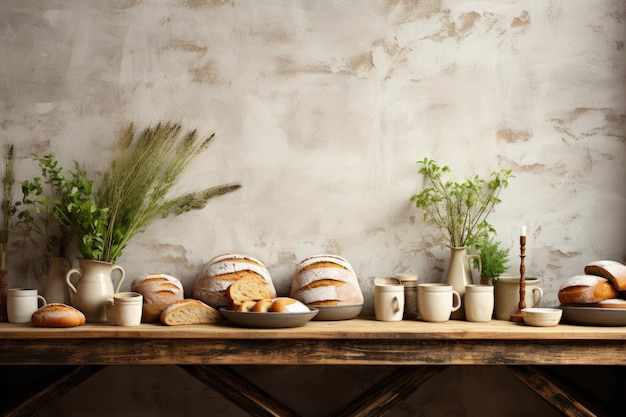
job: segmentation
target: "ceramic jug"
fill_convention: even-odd
[[[452,312],[451,319],[465,320],[465,315],[464,302],[465,286],[473,284],[473,280],[471,270],[471,262],[474,258],[479,264],[478,273],[482,272],[482,264],[480,256],[476,254],[467,254],[464,247],[455,247],[449,246],[451,254],[450,261],[446,275],[445,283],[452,286],[454,290],[460,295],[462,301],[461,306],[457,311]]]
[[[70,304],[70,296],[68,287],[65,280],[67,272],[71,268],[71,264],[68,259],[59,257],[45,257],[43,256],[36,259],[36,275],[39,282],[41,295],[45,298],[48,303],[57,303]]]
[[[125,270],[120,266],[106,262],[84,259],[79,259],[79,269],[70,269],[66,275],[66,282],[73,296],[73,306],[82,312],[85,316],[87,321],[92,322],[107,322],[107,306],[109,302],[113,300],[114,293],[118,293],[125,276]],[[113,286],[112,273],[117,270],[120,275],[115,288]],[[74,273],[80,276],[75,286],[71,283],[71,278]]]

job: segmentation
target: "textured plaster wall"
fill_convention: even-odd
[[[33,177],[37,170],[29,155],[53,149],[66,167],[77,159],[97,174],[115,152],[117,135],[128,120],[144,124],[162,120],[179,120],[204,132],[217,132],[217,139],[188,174],[182,186],[185,190],[234,181],[244,184],[240,191],[212,201],[206,209],[157,221],[129,244],[118,262],[128,272],[127,289],[133,277],[156,270],[179,276],[190,294],[196,275],[206,260],[229,250],[257,257],[269,267],[279,292],[287,293],[295,264],[309,255],[332,252],[346,257],[358,272],[366,298],[365,314],[372,314],[372,277],[403,272],[418,273],[422,281],[442,281],[449,253],[438,230],[423,220],[408,198],[423,185],[415,161],[428,156],[451,166],[457,179],[509,167],[516,175],[490,219],[512,256],[510,274],[517,274],[519,225],[528,225],[526,273],[543,279],[544,305],[557,305],[556,292],[563,279],[580,273],[587,262],[599,259],[626,260],[625,69],[626,7],[623,1],[423,1],[379,0],[357,1],[47,0],[3,0],[0,4],[0,141],[17,145],[17,180]],[[37,238],[13,234],[9,247],[10,286],[36,285],[31,263],[43,250]],[[132,398],[141,404],[152,399]]]

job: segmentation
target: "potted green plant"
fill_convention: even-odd
[[[105,321],[105,303],[114,293],[109,273],[118,268],[121,274],[117,284],[118,289],[124,277],[123,268],[113,265],[133,236],[142,231],[157,218],[203,208],[210,199],[233,191],[241,187],[238,183],[220,185],[177,196],[171,196],[182,175],[192,162],[206,150],[214,135],[201,139],[196,130],[184,131],[179,123],[160,123],[138,131],[132,123],[122,132],[117,153],[97,183],[89,177],[84,167],[75,160],[73,169],[66,175],[52,151],[43,156],[35,156],[43,175],[22,183],[23,198],[22,203],[50,215],[63,227],[70,231],[83,258],[79,260],[80,270],[69,270],[66,280],[75,297],[75,304],[85,313],[88,321]],[[83,272],[90,269],[98,269],[93,275],[109,276],[102,293],[94,295],[80,292],[80,285],[90,274]],[[68,277],[77,272],[81,277],[75,289]],[[44,192],[43,184],[48,184],[52,190],[51,194]]]
[[[477,241],[473,245],[475,251],[479,254],[481,261],[481,269],[480,274],[481,284],[488,285],[493,285],[494,281],[498,279],[503,274],[508,270],[509,254],[510,250],[501,247],[501,242],[491,235]],[[478,267],[478,262],[475,262],[473,266],[476,268]]]
[[[428,185],[410,198],[416,206],[424,212],[424,219],[434,222],[445,237],[451,252],[451,257],[446,275],[445,282],[453,286],[454,290],[463,295],[465,291],[465,286],[472,283],[470,261],[465,251],[466,245],[471,245],[476,236],[492,231],[494,227],[486,220],[496,205],[501,202],[499,197],[502,190],[508,187],[509,180],[514,177],[511,170],[504,169],[492,172],[488,180],[482,178],[478,175],[463,181],[454,181],[449,178],[451,170],[447,165],[441,166],[434,160],[425,158],[417,163],[421,165],[419,172],[424,175]],[[457,314],[453,314],[453,318],[464,318],[464,312],[461,308]]]

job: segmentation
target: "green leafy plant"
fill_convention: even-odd
[[[425,158],[417,163],[422,165],[419,172],[425,176],[430,185],[411,197],[416,206],[424,211],[424,220],[429,219],[433,221],[447,238],[449,246],[456,247],[471,245],[473,237],[487,231],[493,231],[491,224],[487,222],[487,218],[493,210],[495,205],[501,202],[499,197],[502,190],[508,187],[509,180],[514,177],[511,170],[503,170],[491,172],[489,180],[482,179],[477,175],[462,182],[457,182],[444,178],[444,174],[449,175],[451,171],[448,166],[439,166],[436,161]]]
[[[5,171],[2,182],[3,188],[3,195],[1,204],[2,220],[0,231],[0,252],[1,256],[0,265],[0,270],[6,270],[6,248],[8,243],[9,233],[9,220],[15,210],[12,203],[13,195],[13,188],[15,180],[15,173],[14,166],[15,156],[14,145],[10,144],[5,145],[4,165]]]
[[[121,135],[117,154],[108,167],[96,189],[93,180],[88,178],[85,168],[75,161],[73,170],[66,176],[52,152],[42,157],[35,156],[43,176],[23,183],[23,204],[30,204],[38,210],[49,214],[76,238],[78,249],[85,258],[113,263],[119,257],[131,238],[143,230],[157,218],[205,207],[209,199],[237,190],[242,186],[237,183],[220,185],[177,196],[170,195],[189,165],[206,150],[214,135],[201,139],[195,130],[184,132],[180,123],[161,123],[138,132],[133,124],[129,125]],[[53,189],[51,194],[43,193],[42,181]]]
[[[501,248],[502,243],[493,236],[487,235],[482,239],[478,239],[474,244],[475,251],[480,255],[482,264],[481,277],[481,283],[487,283],[493,280],[497,280],[501,275],[507,271],[509,258],[509,249]],[[478,267],[477,262],[474,260],[474,268]]]

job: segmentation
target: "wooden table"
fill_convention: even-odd
[[[211,387],[242,406],[254,416],[298,416],[294,412],[230,370],[229,365],[400,365],[397,372],[373,387],[343,412],[340,416],[364,416],[381,415],[449,365],[505,365],[520,379],[565,415],[578,416],[596,415],[596,405],[583,402],[572,391],[543,370],[542,365],[599,365],[626,366],[626,328],[561,325],[549,328],[540,328],[495,320],[488,323],[473,323],[455,320],[444,323],[429,323],[418,321],[384,322],[360,318],[346,321],[311,322],[302,327],[285,329],[244,329],[222,324],[167,327],[147,324],[125,328],[104,324],[91,324],[71,329],[47,329],[24,325],[0,323],[0,365],[69,365],[67,373],[45,389],[19,404],[14,404],[6,415],[32,415],[32,411],[45,407],[47,399],[69,390],[105,365],[145,364],[178,365]]]

